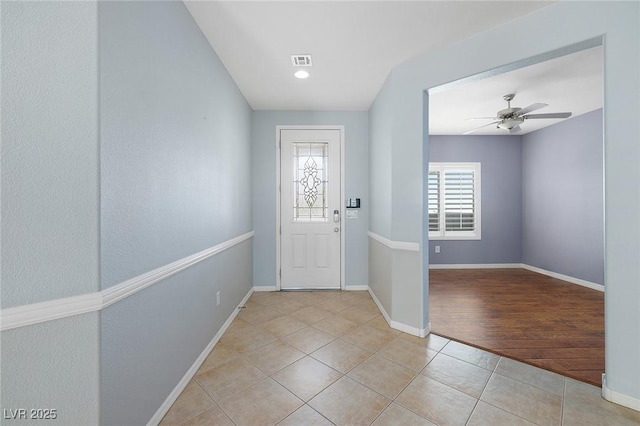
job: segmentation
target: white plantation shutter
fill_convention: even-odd
[[[445,222],[445,231],[473,231],[475,227],[474,204],[474,170],[445,170],[445,186],[444,190],[445,196],[444,200]]]
[[[428,178],[428,201],[429,235],[430,239],[480,239],[480,163],[430,163]]]
[[[440,171],[429,171],[428,176],[428,220],[429,232],[440,230]]]

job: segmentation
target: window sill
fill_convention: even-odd
[[[481,240],[481,236],[428,236],[428,240],[431,241],[439,241],[448,240],[455,241],[476,240]]]

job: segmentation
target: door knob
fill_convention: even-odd
[[[335,229],[334,227],[334,232],[339,232],[340,229],[337,227]]]

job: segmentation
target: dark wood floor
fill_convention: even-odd
[[[601,375],[604,371],[604,293],[522,269],[475,269],[471,270],[429,270],[431,332],[435,334],[463,342],[601,387]]]

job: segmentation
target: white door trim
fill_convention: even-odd
[[[280,135],[282,130],[338,130],[340,133],[341,144],[340,145],[340,168],[341,180],[340,185],[341,199],[340,208],[341,226],[342,230],[340,237],[341,252],[340,267],[340,286],[341,290],[345,290],[345,245],[346,225],[345,188],[345,129],[343,125],[277,125],[275,141],[276,147],[276,221],[275,225],[276,237],[276,291],[281,290],[281,257],[280,253],[281,245],[281,235],[280,231],[281,215],[281,162]]]

